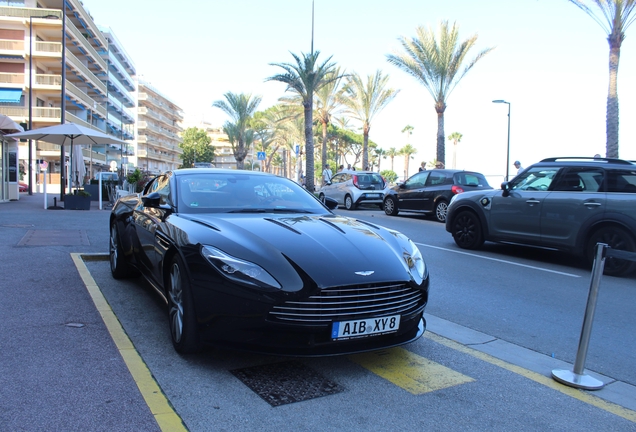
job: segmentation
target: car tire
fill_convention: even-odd
[[[168,293],[168,318],[171,337],[174,348],[179,354],[189,354],[196,353],[201,351],[201,346],[200,339],[196,323],[196,319],[190,284],[186,272],[185,265],[179,256],[175,255],[172,260],[170,266],[167,283]]]
[[[356,209],[356,205],[351,196],[347,194],[345,197],[344,201],[345,207],[348,210],[354,210]]]
[[[111,273],[114,279],[123,279],[138,276],[137,270],[129,264],[126,258],[127,253],[123,250],[117,222],[113,221],[110,228],[109,257]]]
[[[636,252],[636,243],[633,237],[629,232],[622,228],[614,226],[607,226],[599,229],[592,233],[588,240],[586,248],[586,256],[590,265],[593,264],[595,257],[595,248],[597,243],[604,243],[614,249]],[[626,260],[610,257],[605,260],[604,274],[612,276],[624,276],[629,274],[636,270],[636,263]]]
[[[448,204],[445,200],[439,200],[436,204],[434,210],[434,216],[437,221],[443,223],[445,223],[447,214]]]
[[[458,246],[464,249],[477,249],[484,243],[483,232],[479,219],[475,213],[466,210],[459,213],[452,222],[452,236]]]
[[[325,201],[325,197],[324,193],[320,193],[319,195],[319,199],[324,205]]]
[[[385,198],[383,206],[384,210],[386,214],[392,216],[396,216],[399,212],[397,204],[397,200],[393,197],[389,196]]]

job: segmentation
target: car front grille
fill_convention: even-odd
[[[301,300],[289,301],[273,307],[269,314],[271,318],[281,321],[318,325],[334,321],[342,321],[389,315],[404,314],[415,311],[424,305],[425,298],[421,290],[414,289],[403,283],[393,284],[375,284],[371,285],[338,287],[323,289],[317,294]]]

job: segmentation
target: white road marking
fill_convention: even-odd
[[[446,251],[470,256],[498,262],[508,264],[524,267],[541,271],[553,273],[576,278],[580,278],[581,276],[573,274],[552,270],[540,267],[523,264],[511,261],[494,258],[483,256],[477,254],[460,251],[426,244],[420,243],[416,243],[417,245]]]

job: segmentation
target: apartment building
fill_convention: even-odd
[[[138,96],[137,147],[137,165],[141,170],[154,174],[164,171],[178,168],[182,163],[181,156],[183,152],[180,146],[182,141],[180,134],[183,130],[181,124],[183,120],[183,114],[180,107],[145,80],[140,79],[138,83]]]
[[[71,122],[93,128],[131,142],[130,146],[105,146],[98,148],[83,148],[83,156],[90,177],[94,171],[108,170],[112,163],[123,169],[135,163],[125,159],[134,152],[134,125],[136,121],[136,98],[135,67],[111,31],[99,28],[80,0],[12,0],[5,6],[0,5],[0,112],[27,129],[34,129],[66,122]],[[37,172],[37,160],[48,161],[48,183],[59,185],[62,177],[62,166],[66,167],[70,150],[67,146],[62,156],[60,146],[39,141],[34,143],[30,153],[27,141],[18,145],[18,158],[21,172],[28,172],[29,154],[32,153],[33,173]],[[34,173],[32,179],[23,179],[34,183],[38,181]],[[69,178],[65,170],[63,178]]]

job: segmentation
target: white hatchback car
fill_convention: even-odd
[[[318,190],[319,198],[323,202],[325,197],[334,198],[339,204],[349,210],[354,210],[356,207],[368,205],[376,206],[381,209],[383,205],[384,189],[389,185],[379,173],[371,171],[347,171],[336,172],[331,181]]]

